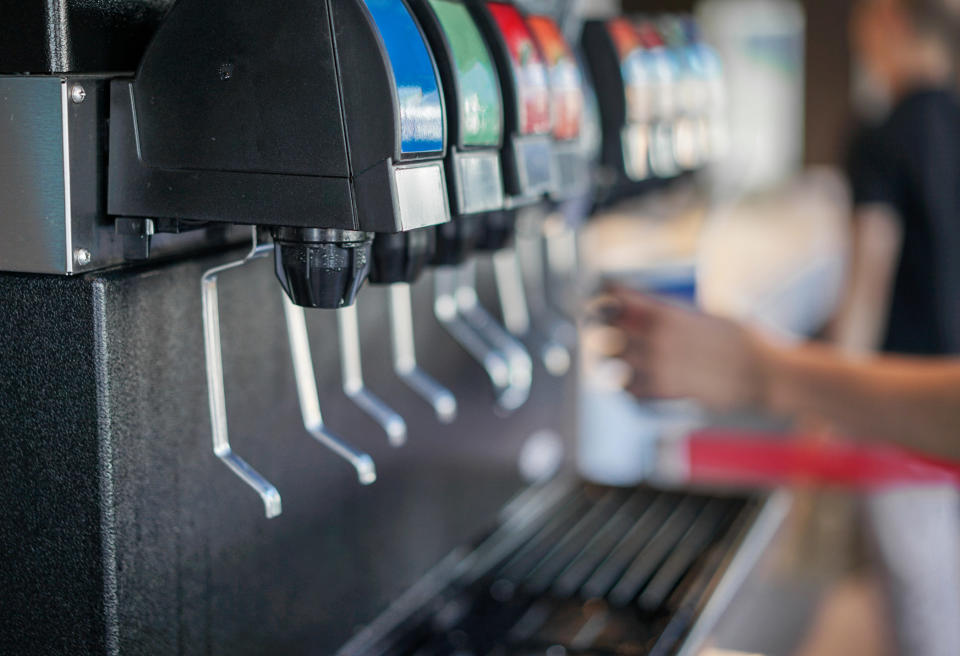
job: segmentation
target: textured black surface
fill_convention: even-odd
[[[0,275],[0,336],[0,509],[0,652],[8,654],[102,653],[106,647],[105,626],[104,572],[101,557],[100,456],[97,435],[97,418],[93,289],[89,281],[62,278]]]
[[[411,283],[416,281],[436,251],[436,231],[432,226],[396,234],[384,233],[377,234],[373,242],[370,282],[376,284]]]
[[[371,233],[313,230],[305,229],[282,228],[273,231],[275,274],[283,289],[294,303],[303,307],[333,309],[353,305],[357,295],[371,271],[371,243],[373,239]]]
[[[526,435],[547,426],[567,435],[572,428],[571,386],[537,371],[531,403],[509,419],[496,418],[483,374],[438,327],[430,312],[432,279],[414,286],[415,318],[422,365],[457,394],[461,414],[453,426],[437,425],[430,407],[399,383],[390,371],[385,291],[365,288],[358,298],[367,384],[408,418],[410,441],[402,450],[392,449],[381,430],[347,401],[340,390],[335,318],[331,312],[307,312],[321,403],[327,425],[375,457],[380,479],[368,489],[358,486],[352,468],[307,436],[301,425],[280,302],[282,292],[266,259],[222,276],[220,288],[227,399],[232,444],[239,453],[276,485],[283,496],[283,515],[266,521],[260,499],[212,455],[203,358],[199,281],[203,270],[238,254],[73,280],[1,276],[3,345],[0,349],[3,507],[0,536],[3,592],[0,650],[6,653],[240,654],[330,654],[452,549],[489,527],[502,503],[520,487],[515,462]]]
[[[0,0],[0,73],[27,73],[130,71],[135,70],[141,55],[158,24],[175,0],[72,0],[46,1]]]
[[[133,82],[140,155],[145,166],[176,170],[266,172],[283,174],[346,177],[349,173],[336,64],[332,41],[328,1],[288,0],[280,12],[271,0],[182,0],[169,12],[143,57]],[[355,26],[347,24],[345,38],[358,38]],[[393,127],[393,117],[388,115],[385,122]],[[370,65],[384,67],[380,60]]]

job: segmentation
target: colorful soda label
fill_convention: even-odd
[[[551,133],[550,94],[545,67],[532,35],[519,11],[513,6],[497,2],[489,2],[487,6],[505,40],[510,57],[517,88],[519,120],[519,130],[523,135]]]
[[[431,55],[420,31],[403,0],[363,0],[373,18],[387,53],[395,82],[400,112],[401,154],[417,154],[443,151],[445,126],[440,84],[437,78]]]
[[[627,114],[627,121],[631,123],[641,123],[649,121],[653,110],[650,90],[647,54],[642,38],[633,23],[623,17],[607,21],[607,29],[621,62],[621,75],[624,85]]]
[[[584,106],[583,81],[579,66],[568,44],[556,23],[551,18],[544,16],[528,16],[527,22],[545,60],[549,76],[549,81],[553,110],[553,136],[558,140],[572,140],[579,136],[583,118]]]
[[[503,127],[502,104],[497,74],[489,51],[467,8],[460,2],[452,0],[428,0],[440,23],[454,56],[457,90],[460,101],[459,114],[459,126],[461,141],[464,146],[497,146],[501,143]]]

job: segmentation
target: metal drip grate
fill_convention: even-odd
[[[434,573],[432,584],[394,606],[389,626],[371,626],[339,653],[400,656],[525,656],[673,654],[697,615],[726,558],[759,504],[743,496],[722,497],[647,489],[620,490],[558,481],[527,493],[503,510],[500,526],[470,552]]]

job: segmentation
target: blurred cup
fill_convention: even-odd
[[[586,479],[600,484],[625,487],[636,485],[656,475],[656,466],[661,446],[665,441],[683,438],[704,423],[703,414],[698,405],[689,400],[639,401],[624,389],[630,382],[632,373],[626,363],[607,354],[617,350],[618,334],[614,329],[602,328],[585,329],[583,339],[577,450],[577,465],[579,473]],[[602,283],[613,283],[655,295],[673,302],[692,305],[696,303],[697,289],[694,265],[685,263],[664,265],[604,275]]]

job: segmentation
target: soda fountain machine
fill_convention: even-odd
[[[612,649],[674,653],[702,632],[759,522],[760,500],[746,495],[595,487],[577,480],[568,464],[576,423],[576,369],[551,368],[543,345],[557,340],[537,317],[522,331],[512,319],[528,310],[523,292],[546,295],[534,281],[496,263],[528,258],[511,247],[518,210],[557,207],[568,185],[585,197],[595,173],[574,132],[573,48],[556,50],[560,34],[547,9],[472,0],[176,0],[0,4],[0,423],[2,488],[0,649],[3,653],[140,654],[542,654],[555,645],[592,654]],[[587,37],[582,42],[606,137],[613,132],[607,109],[621,105],[620,62],[593,61]],[[615,162],[604,139],[605,163],[636,160],[630,122],[619,118],[629,151]]]

